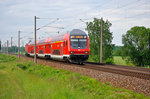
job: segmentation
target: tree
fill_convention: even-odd
[[[145,26],[136,26],[134,27],[133,27],[129,30],[128,30],[126,34],[122,36],[122,41],[124,45],[123,48],[123,57],[125,57],[129,60],[133,62],[135,65],[140,66],[150,65],[150,51],[149,47],[150,47],[149,45],[150,41],[149,43],[150,35],[150,29],[148,28],[143,27]]]
[[[101,34],[100,36],[101,28],[101,20],[100,20],[96,18],[94,18],[93,22],[87,22],[87,26],[86,30],[88,31],[89,35],[90,52],[90,57],[93,61],[98,62],[99,62],[100,58],[100,42]],[[110,26],[112,25],[107,19],[106,21],[102,20],[103,28],[103,56],[102,58],[105,63],[107,60],[111,60],[112,63],[112,59],[114,58],[112,58],[113,44],[111,44],[112,42],[113,37],[112,36],[112,32],[110,32]]]
[[[114,46],[113,51],[113,56],[121,56],[122,48],[122,46]]]

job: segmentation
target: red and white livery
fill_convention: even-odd
[[[49,59],[62,60],[67,62],[71,62],[81,64],[87,60],[88,60],[89,54],[89,39],[86,33],[78,29],[73,29],[71,32],[66,34],[55,37],[45,39],[37,42],[36,45],[36,53],[38,57],[49,58]],[[34,56],[34,43],[27,43],[25,47],[26,55],[29,56]]]

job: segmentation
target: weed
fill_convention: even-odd
[[[0,69],[2,69],[6,68],[6,66],[0,66]]]
[[[16,60],[17,59],[16,56],[14,56],[3,54],[0,53],[0,63],[6,62],[10,62]]]
[[[31,62],[27,63],[26,64],[24,63],[18,63],[16,66],[24,70],[28,69],[32,64]]]

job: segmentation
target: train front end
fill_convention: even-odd
[[[70,61],[75,63],[82,64],[86,61],[88,60],[89,56],[89,40],[87,34],[85,32],[78,29],[75,29],[71,31],[70,34],[70,55],[69,59]]]

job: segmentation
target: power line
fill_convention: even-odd
[[[45,27],[46,27],[51,24],[57,21],[58,20],[60,19],[58,17],[57,19],[53,21],[48,23],[49,24],[44,25],[37,29],[35,30],[39,30]]]
[[[49,26],[45,26],[48,27],[61,29],[64,29],[64,27],[59,27]]]
[[[136,3],[135,2],[141,1],[141,0],[132,1],[133,2],[127,3],[127,4],[121,6],[121,7],[116,7],[116,8],[112,9],[109,11],[109,14],[107,14],[105,15],[101,13],[101,15],[103,15],[103,18],[104,16],[108,16],[109,15],[109,16],[115,13],[111,11],[114,11],[114,9],[116,9],[118,10]],[[87,18],[82,20],[90,20],[98,16],[100,16],[100,14],[97,15],[93,17],[90,18]],[[116,13],[116,12],[115,12]]]
[[[133,6],[129,7],[128,10],[130,7],[130,9],[133,7],[137,8],[136,7],[138,6],[139,9],[140,4],[142,7],[145,3],[146,4],[150,1],[146,2],[145,2],[141,4],[141,2],[139,5]],[[115,12],[115,13],[119,14],[116,12],[120,11],[118,10],[121,9],[125,7],[126,6],[121,6],[123,7],[119,7],[119,9],[116,9],[119,11]],[[103,16],[107,17],[105,16],[109,16],[113,14],[114,14],[114,13],[110,13]],[[142,0],[138,0],[136,1],[140,1]],[[126,9],[126,10],[127,10],[128,9]],[[132,11],[133,10],[131,10],[131,11]]]
[[[40,17],[37,19],[47,19],[45,20],[50,19],[57,19],[55,18],[40,18]]]

